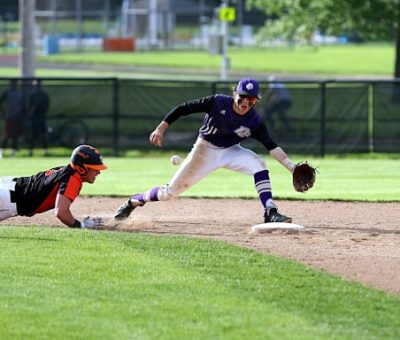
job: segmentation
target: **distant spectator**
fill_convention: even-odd
[[[270,81],[269,88],[266,98],[266,104],[264,112],[267,122],[271,127],[272,130],[275,126],[276,120],[280,120],[283,124],[286,130],[290,130],[289,122],[287,116],[287,111],[292,105],[292,100],[291,96],[289,92],[286,88],[284,84],[273,81],[276,79],[273,77],[269,77],[268,80]]]
[[[18,148],[18,137],[22,134],[23,130],[23,115],[24,111],[23,98],[22,92],[17,89],[17,80],[10,80],[10,88],[3,93],[0,98],[0,107],[2,111],[4,118],[4,132],[2,140],[2,144],[0,152],[0,157],[4,156],[3,155],[3,151],[7,146],[9,138],[12,140],[12,151],[11,155],[14,156]]]
[[[37,141],[40,143],[43,149],[43,154],[46,155],[48,154],[47,145],[47,122],[46,115],[49,108],[50,102],[48,94],[42,89],[41,82],[40,80],[33,80],[32,84],[35,88],[29,97],[28,104],[28,113],[30,129],[29,134],[29,155],[32,156],[33,154],[33,149]]]

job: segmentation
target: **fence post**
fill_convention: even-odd
[[[325,152],[325,144],[326,142],[325,137],[326,113],[326,82],[324,81],[320,83],[320,111],[321,115],[320,128],[320,156],[324,158]]]
[[[373,124],[374,110],[374,95],[375,83],[371,83],[368,87],[368,108],[367,113],[368,139],[368,149],[369,153],[373,153],[374,151],[374,128]]]
[[[211,94],[216,94],[216,91],[217,85],[215,81],[212,81],[211,84]]]
[[[113,150],[114,156],[118,156],[119,150],[119,127],[118,129],[119,116],[120,112],[119,111],[119,82],[118,78],[113,78],[113,83],[112,81],[113,87],[113,139]]]

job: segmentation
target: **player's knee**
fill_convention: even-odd
[[[266,164],[264,160],[260,157],[258,157],[255,161],[253,167],[253,174],[255,174],[262,171],[267,170]]]

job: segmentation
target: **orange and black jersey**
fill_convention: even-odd
[[[70,165],[53,168],[28,177],[20,177],[15,179],[16,183],[14,197],[16,204],[18,215],[32,216],[32,215],[53,209],[55,205],[57,194],[63,194],[73,202],[78,195],[82,187],[82,179]]]

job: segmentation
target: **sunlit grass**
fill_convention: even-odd
[[[265,255],[221,242],[180,237],[153,236],[145,234],[85,231],[62,228],[0,228],[1,249],[0,258],[0,339],[242,339],[397,339],[400,335],[400,301],[397,297],[344,280],[293,262]]]
[[[399,158],[395,155],[332,157],[320,158],[297,155],[290,156],[294,162],[307,160],[318,169],[316,185],[306,195],[293,190],[291,174],[277,162],[269,156],[266,159],[269,168],[273,191],[275,198],[301,200],[305,199],[322,200],[392,201],[400,201],[399,191],[396,185],[400,171],[400,165]],[[104,159],[109,169],[102,172],[94,185],[85,185],[81,194],[92,195],[111,195],[124,196],[139,192],[168,183],[178,168],[170,163],[169,159],[173,152],[134,154],[130,157],[117,158],[106,155]],[[221,169],[207,177],[183,194],[183,196],[208,197],[256,198],[253,178],[239,173]],[[31,158],[27,157],[19,158],[5,158],[1,160],[0,176],[10,175],[25,176],[44,169],[60,165],[68,164],[69,159],[66,155],[64,158]],[[186,153],[179,153],[184,158]]]
[[[389,75],[393,72],[395,51],[393,45],[387,44],[376,44],[372,45],[345,45],[323,46],[312,48],[307,47],[287,48],[229,48],[229,55],[232,70],[243,71],[253,71],[277,73],[318,74],[345,75]],[[221,64],[221,56],[210,55],[204,51],[196,51],[187,50],[181,51],[136,52],[132,53],[107,53],[97,52],[78,54],[63,54],[48,56],[40,59],[53,62],[70,63],[106,64],[130,65],[136,67],[152,66],[157,67],[194,68],[201,70],[211,69],[218,70]]]

